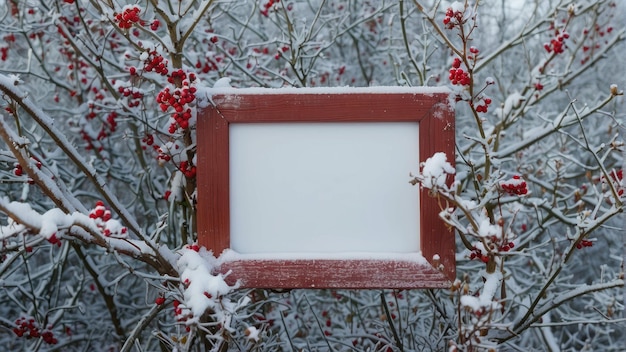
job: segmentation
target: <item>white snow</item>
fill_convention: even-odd
[[[418,177],[423,187],[430,189],[435,188],[445,188],[446,184],[446,179],[448,174],[454,174],[455,170],[449,162],[447,162],[447,157],[445,153],[441,152],[437,152],[431,157],[422,163],[422,170]]]
[[[21,223],[27,227],[32,228],[41,228],[41,218],[39,214],[31,208],[29,204],[25,203],[17,202],[11,202],[5,197],[0,198],[0,208],[4,210],[10,214],[19,214]]]
[[[23,83],[24,82],[20,79],[19,75],[11,74],[9,74],[8,77],[11,82],[12,80],[12,84],[16,86],[21,83]]]
[[[60,228],[68,228],[72,224],[72,220],[70,216],[59,209],[55,208],[50,210],[49,210],[41,216],[41,220],[40,235],[48,239],[52,237]]]
[[[10,215],[7,225],[0,227],[0,238],[7,238],[18,234],[26,230],[37,231],[39,235],[48,240],[55,236],[59,238],[61,234],[68,234],[74,237],[79,238],[87,242],[93,241],[93,235],[105,238],[110,249],[138,255],[143,253],[154,254],[153,250],[143,241],[129,239],[124,226],[117,219],[110,219],[105,222],[100,219],[94,219],[80,212],[74,212],[68,215],[56,207],[41,214],[32,209],[28,203],[10,202],[5,198],[0,198],[0,209]],[[102,232],[105,228],[109,230],[112,237],[106,237]],[[18,220],[19,224],[14,221]]]
[[[26,98],[27,94],[16,87],[20,81],[19,77],[13,74],[7,75],[0,74],[0,86],[2,86],[16,96],[20,98]]]
[[[205,88],[206,92],[210,95],[225,94],[252,94],[256,95],[271,94],[369,94],[398,94],[402,93],[413,94],[451,94],[451,90],[446,87],[412,87],[390,86],[354,87],[345,86],[341,87],[309,87],[299,88],[295,87],[267,88],[254,87],[250,88],[234,88],[226,86],[227,87]]]
[[[503,105],[495,110],[496,116],[501,119],[506,118],[510,114],[512,110],[519,108],[521,104],[526,98],[518,92],[514,92],[507,97]]]
[[[184,291],[184,306],[190,310],[194,317],[198,318],[204,314],[208,308],[215,308],[217,299],[230,292],[233,289],[225,282],[222,274],[213,275],[211,271],[212,265],[196,251],[189,249],[183,249],[182,254],[177,263],[181,281],[186,287]]]
[[[188,248],[183,248],[176,265],[180,276],[183,299],[179,306],[181,310],[178,316],[189,325],[198,323],[203,315],[207,313],[211,314],[214,322],[222,324],[227,330],[230,326],[232,317],[238,309],[250,303],[250,299],[246,294],[237,302],[232,302],[228,295],[232,290],[237,289],[239,285],[229,286],[223,279],[228,275],[218,274],[213,274],[213,269],[218,262],[212,253],[202,248],[198,251]]]
[[[231,78],[229,77],[224,77],[219,79],[214,83],[213,89],[214,88],[232,88],[230,84],[231,80]]]
[[[464,3],[458,1],[454,1],[450,6],[453,12],[461,12],[461,13],[465,11],[465,7]]]
[[[489,237],[496,236],[494,237],[500,238],[502,234],[502,229],[500,226],[492,224],[487,216],[482,216],[477,220],[478,224],[478,232],[479,236],[484,238]]]
[[[502,273],[498,271],[491,274],[483,274],[485,281],[481,294],[477,297],[470,295],[465,295],[461,296],[460,301],[462,307],[467,307],[476,312],[485,308],[487,309],[497,307],[497,303],[493,301],[496,292],[503,278]]]
[[[429,96],[436,94],[447,94],[448,98],[444,104],[447,106],[448,110],[454,110],[456,103],[455,96],[449,88],[445,87],[410,87],[388,86],[354,87],[345,86],[339,87],[305,87],[301,88],[295,87],[267,88],[256,87],[248,88],[236,88],[230,87],[230,83],[219,83],[221,79],[215,83],[218,87],[197,87],[198,107],[203,108],[207,107],[212,101],[213,95],[261,95],[284,94],[387,94],[417,94]]]
[[[256,327],[252,326],[248,326],[246,329],[245,334],[248,339],[256,342],[259,341],[259,336],[260,332]]]

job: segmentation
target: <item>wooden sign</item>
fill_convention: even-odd
[[[197,129],[198,243],[220,256],[219,272],[230,272],[228,280],[240,280],[242,287],[275,288],[431,288],[448,287],[455,276],[454,235],[438,217],[442,205],[426,191],[410,184],[410,174],[419,172],[419,163],[437,152],[444,152],[452,163],[454,159],[454,112],[449,101],[451,92],[442,88],[416,88],[381,87],[377,88],[324,88],[244,89],[222,88],[211,90],[210,105],[199,111]]]

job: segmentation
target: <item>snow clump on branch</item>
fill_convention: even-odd
[[[226,296],[239,285],[230,286],[225,280],[226,275],[218,273],[214,275],[213,270],[217,263],[217,259],[206,249],[193,246],[189,248],[182,248],[181,256],[178,260],[177,265],[183,289],[183,300],[178,307],[177,315],[188,325],[200,322],[200,318],[207,312],[213,315],[214,319],[225,326],[229,326],[232,315],[241,307],[247,304],[247,300],[240,302],[233,302]]]
[[[419,183],[424,187],[428,189],[447,189],[446,183],[447,175],[451,175],[455,174],[455,169],[447,160],[446,154],[442,152],[437,152],[421,164],[421,172],[410,182],[413,184]]]

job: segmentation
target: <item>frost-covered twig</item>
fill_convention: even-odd
[[[30,158],[26,154],[25,146],[30,142],[26,138],[22,138],[16,135],[6,122],[2,116],[0,116],[0,136],[18,161],[20,166],[35,183],[42,186],[41,189],[57,206],[68,211],[73,211],[77,210],[86,212],[85,208],[72,194],[61,189],[54,179],[40,170],[36,163],[32,163]]]
[[[578,123],[578,118],[584,120],[592,115],[596,112],[604,107],[613,100],[614,96],[610,94],[605,98],[594,106],[585,110],[577,116],[573,114],[568,115],[565,111],[555,119],[553,124],[549,124],[543,127],[537,127],[529,131],[526,131],[527,138],[525,138],[520,142],[509,145],[495,152],[494,153],[493,158],[503,159],[512,155],[536,143],[561,129],[572,125]],[[482,167],[482,163],[475,166],[478,167]]]
[[[579,232],[567,248],[560,263],[543,285],[541,289],[531,304],[527,309],[524,315],[515,325],[513,329],[515,331],[521,331],[520,327],[528,325],[527,320],[536,315],[535,310],[547,292],[572,256],[576,248],[577,243],[594,230],[610,219],[616,214],[622,212],[621,208],[615,208],[614,206],[613,210],[605,213],[594,221],[590,226],[583,228],[579,226]]]
[[[527,321],[524,319],[519,322],[513,329],[514,334],[499,340],[502,343],[514,338],[525,330],[533,326],[534,323],[541,319],[543,315],[565,303],[577,297],[590,293],[624,286],[624,280],[620,279],[604,283],[590,285],[584,284],[573,290],[558,295],[549,300],[542,305],[534,309],[533,310],[532,318]]]
[[[0,74],[0,90],[20,105],[48,134],[81,171],[90,179],[110,205],[115,212],[121,217],[123,221],[129,228],[134,233],[157,253],[157,246],[145,235],[133,216],[129,213],[114,194],[109,188],[106,181],[100,175],[80,154],[59,130],[54,126],[54,120],[50,117],[31,101],[27,94],[19,89],[15,80]],[[163,261],[162,265],[166,271],[172,271],[169,263]]]
[[[144,314],[125,340],[120,352],[124,352],[131,351],[134,346],[136,341],[138,337],[141,333],[157,316],[167,305],[158,305],[154,304],[148,312],[144,313]]]

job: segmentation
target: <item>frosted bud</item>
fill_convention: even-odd
[[[618,86],[615,84],[611,84],[610,87],[610,92],[612,96],[624,95],[622,94],[624,93],[618,90]]]
[[[575,15],[575,6],[574,4],[570,4],[568,7],[568,13],[570,17]]]

